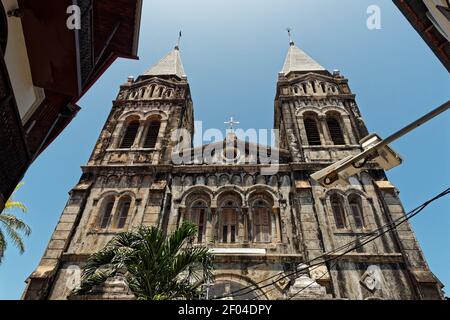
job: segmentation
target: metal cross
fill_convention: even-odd
[[[230,130],[233,130],[234,129],[234,125],[240,124],[240,122],[234,120],[232,116],[230,119],[230,121],[223,122],[225,123],[223,124],[228,124],[230,126]]]
[[[288,31],[289,41],[290,45],[293,45],[294,43],[293,39],[292,41],[292,37],[291,33],[292,29],[289,27],[287,28],[286,29],[287,33]]]

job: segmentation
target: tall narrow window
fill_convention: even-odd
[[[321,145],[321,141],[320,136],[318,129],[316,120],[315,120],[311,118],[306,118],[304,121],[305,128],[309,145],[313,146],[316,145]]]
[[[127,127],[121,143],[120,148],[127,149],[131,148],[133,145],[136,138],[139,127],[139,123],[138,121],[134,121],[129,123]]]
[[[152,98],[154,94],[155,89],[155,85],[152,85],[150,88],[149,97]]]
[[[255,242],[270,242],[270,234],[271,228],[270,211],[268,205],[263,201],[258,201],[254,203],[253,212],[253,222],[254,238]]]
[[[238,230],[238,223],[237,206],[235,206],[233,202],[227,202],[227,204],[223,207],[221,215],[222,235],[222,243],[235,243],[237,238]]]
[[[334,195],[331,198],[331,204],[335,221],[336,226],[338,229],[342,229],[346,228],[346,223],[345,216],[342,203],[338,196]]]
[[[108,200],[107,198],[105,205],[104,204],[102,215],[100,221],[100,225],[99,223],[100,228],[105,229],[107,228],[110,222],[112,216],[112,212],[114,205],[115,199],[113,198],[109,198]]]
[[[190,215],[189,220],[197,226],[197,241],[198,243],[202,243],[204,241],[204,237],[206,232],[206,219],[207,205],[202,201],[198,201],[192,206]]]
[[[131,202],[129,199],[124,199],[126,200],[121,200],[119,207],[119,210],[117,218],[117,222],[116,227],[120,229],[124,228],[127,220],[130,208]]]
[[[336,145],[345,145],[345,141],[339,121],[334,117],[328,117],[327,119],[327,123],[331,138],[335,146]]]
[[[157,120],[152,120],[149,124],[143,147],[146,148],[155,148],[158,138],[161,123]]]
[[[349,202],[351,210],[355,224],[356,228],[364,228],[365,226],[364,218],[362,209],[361,200],[358,196],[353,195],[349,198]]]

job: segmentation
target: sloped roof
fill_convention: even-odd
[[[175,75],[181,78],[186,76],[181,60],[179,48],[176,47],[171,51],[163,58],[157,63],[150,68],[144,75],[150,76],[171,75]]]
[[[299,72],[304,71],[325,71],[326,69],[314,60],[303,51],[296,46],[292,41],[282,70],[282,73],[286,74],[297,71]]]

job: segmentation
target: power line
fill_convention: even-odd
[[[390,227],[388,229],[362,243],[360,243],[356,246],[334,257],[326,259],[324,261],[310,265],[304,268],[288,274],[277,280],[278,281],[292,276],[304,270],[308,270],[312,267],[317,267],[311,270],[313,270],[326,263],[338,259],[352,251],[353,251],[377,239],[388,232],[394,229],[403,223],[409,220],[415,216],[428,206],[429,204],[450,193],[450,187],[433,198],[427,201],[410,212],[388,224],[381,227],[368,234],[358,237],[354,240],[334,250],[325,253],[307,262],[309,264],[313,261],[329,255],[342,249],[369,236],[371,236],[375,234],[386,227]],[[261,290],[273,284],[273,282],[260,287],[258,285],[283,274],[282,272],[262,280],[257,283],[235,291],[229,294],[215,299],[221,299],[231,297],[237,297],[246,295],[257,290]],[[250,289],[251,287],[252,289],[246,292],[238,294],[237,293]],[[256,288],[252,287],[256,286]]]

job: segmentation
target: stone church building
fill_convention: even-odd
[[[192,142],[181,163],[173,163],[174,154],[179,152],[171,137],[179,128],[194,134],[194,108],[189,83],[180,58],[180,49],[176,47],[144,74],[122,85],[90,159],[78,184],[71,190],[69,199],[40,264],[27,280],[23,299],[133,299],[132,295],[121,279],[111,279],[88,296],[74,298],[71,283],[77,270],[82,269],[90,254],[102,249],[115,234],[143,225],[157,226],[170,233],[186,219],[198,224],[198,234],[194,242],[210,247],[215,256],[214,278],[209,287],[209,297],[213,298],[240,291],[233,299],[443,299],[442,285],[430,271],[409,222],[333,261],[341,253],[340,248],[351,242],[358,243],[362,237],[402,217],[405,213],[396,189],[375,162],[366,162],[362,173],[351,178],[348,186],[326,189],[309,178],[311,174],[349,155],[355,155],[361,151],[360,141],[368,132],[347,79],[338,71],[328,71],[291,42],[282,70],[278,75],[274,108],[274,128],[280,131],[278,147],[268,148],[267,155],[278,154],[277,171],[269,175],[263,172],[267,165],[261,155],[254,156],[251,151],[262,146],[239,139],[229,130],[223,153],[212,153],[213,163],[206,163],[194,157],[212,145],[193,147]],[[324,259],[329,261],[318,265],[313,263]],[[243,153],[235,148],[239,144]]]

